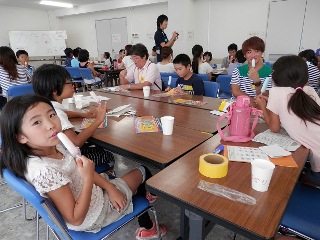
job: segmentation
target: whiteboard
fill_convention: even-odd
[[[304,17],[305,12],[306,0],[281,0],[279,1],[271,1],[269,4],[269,13],[267,25],[266,43],[266,47],[265,56],[267,60],[272,62],[274,56],[278,57],[282,55],[294,54],[298,54],[301,40]]]
[[[39,56],[61,56],[65,55],[64,51],[66,47],[66,42],[67,36],[66,31],[9,31],[10,46],[15,53],[18,50],[26,50],[30,57]]]

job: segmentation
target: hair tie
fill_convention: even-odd
[[[303,90],[303,88],[302,87],[299,87],[295,88],[295,91],[300,90],[304,91]]]

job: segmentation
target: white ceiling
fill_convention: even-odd
[[[42,5],[39,4],[40,0],[0,0],[0,7],[3,6],[10,6],[17,7],[34,9],[47,10],[55,10],[62,9],[64,8],[58,7],[57,7]],[[97,3],[111,1],[109,0],[51,0],[54,1],[63,2],[72,4],[76,7],[81,5],[85,5]]]

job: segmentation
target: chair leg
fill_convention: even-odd
[[[37,211],[36,213],[36,226],[37,236],[37,240],[39,240],[39,234],[40,236],[39,229],[39,215]]]
[[[162,240],[160,239],[162,239],[161,234],[161,232],[157,216],[156,209],[152,206],[148,208],[150,209],[149,210],[153,213],[156,225],[158,235],[158,239]]]

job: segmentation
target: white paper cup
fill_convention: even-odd
[[[74,95],[75,102],[76,108],[81,109],[83,106],[83,102],[82,104],[83,99],[83,95]]]
[[[261,159],[256,159],[251,162],[252,178],[252,188],[257,191],[262,192],[263,192],[267,191],[270,183],[275,166],[273,163],[267,160]]]
[[[145,98],[150,96],[150,86],[144,86],[143,89],[143,93]]]
[[[163,131],[163,135],[172,135],[173,131],[174,117],[170,116],[163,116],[165,117],[161,117],[161,122]]]

